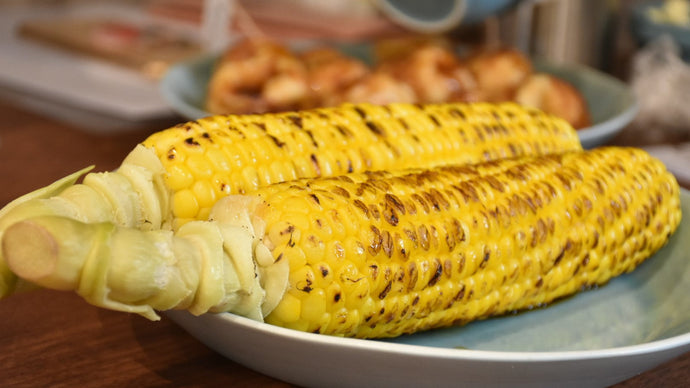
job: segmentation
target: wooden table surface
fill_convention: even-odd
[[[33,290],[0,301],[0,387],[127,387],[190,386],[200,387],[243,386],[285,387],[289,385],[253,371],[224,358],[203,345],[164,316],[160,322],[152,322],[138,316],[99,309],[88,305],[73,293],[42,290]],[[107,136],[82,131],[76,127],[34,114],[0,101],[0,207],[20,195],[93,163],[102,171],[114,169],[132,147],[150,133],[165,127],[150,127]],[[690,352],[616,386],[622,387],[677,387],[690,385]]]

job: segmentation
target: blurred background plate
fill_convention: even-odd
[[[37,2],[33,7],[28,3],[24,6],[8,7],[0,10],[0,98],[47,116],[71,123],[80,129],[90,133],[109,134],[149,126],[160,126],[176,116],[159,92],[157,81],[137,69],[101,57],[88,55],[80,49],[69,47],[34,35],[30,38],[25,29],[28,25],[48,27],[63,20],[93,20],[106,19],[113,24],[119,23],[140,26],[148,25],[154,21],[130,2],[116,3],[90,2],[82,7],[72,8],[58,2]],[[86,43],[93,36],[75,28],[64,28],[44,32],[59,41],[59,31],[70,36],[82,34]]]
[[[211,76],[216,58],[215,56],[209,56],[198,59],[174,65],[167,72],[161,80],[160,87],[163,97],[176,112],[188,119],[193,120],[212,115],[204,109],[204,102],[206,98],[207,86]]]
[[[590,148],[604,144],[618,133],[633,120],[638,110],[637,102],[631,89],[623,82],[609,75],[585,66],[571,64],[567,65],[557,65],[535,60],[535,69],[554,75],[571,83],[584,95],[592,118],[592,125],[577,131],[584,148]]]
[[[564,79],[571,83],[584,95],[590,109],[593,125],[579,130],[579,135],[584,147],[591,148],[605,143],[625,127],[634,117],[638,107],[633,95],[626,84],[606,74],[584,66],[570,65],[558,65],[535,61],[535,69],[552,74]],[[172,66],[161,81],[161,91],[164,98],[176,112],[189,119],[197,119],[211,114],[203,109],[206,90],[213,68],[215,57],[208,56]],[[365,55],[361,48],[354,47],[344,50],[350,54],[358,56]]]

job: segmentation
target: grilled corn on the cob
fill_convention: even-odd
[[[164,166],[167,186],[172,192],[172,211],[178,223],[193,219],[206,219],[211,208],[217,199],[228,194],[247,193],[267,184],[307,177],[335,176],[351,172],[411,168],[427,168],[448,164],[462,164],[529,155],[540,155],[581,149],[577,134],[566,122],[537,111],[508,103],[496,105],[478,103],[425,105],[395,104],[380,106],[364,104],[318,109],[296,113],[235,116],[217,116],[182,125],[152,136],[142,144],[154,149]]]
[[[233,311],[282,326],[311,332],[360,337],[387,337],[466,322],[546,303],[630,271],[664,245],[681,220],[678,184],[662,163],[641,150],[626,148],[602,148],[591,151],[496,161],[470,166],[448,166],[434,169],[350,174],[332,178],[302,180],[271,185],[244,196],[231,196],[215,205],[211,221],[187,223],[177,233],[120,228],[108,223],[90,225],[55,217],[32,218],[9,227],[2,248],[13,271],[39,284],[78,291],[88,300],[99,305],[153,316],[153,309],[184,308],[194,311]]]
[[[363,104],[271,115],[217,116],[183,124],[152,135],[131,153],[116,172],[87,174],[82,184],[73,185],[84,171],[69,176],[52,185],[22,197],[0,210],[0,241],[5,228],[25,218],[40,215],[66,216],[85,222],[113,222],[119,225],[149,230],[174,229],[193,219],[205,219],[214,203],[225,195],[250,192],[267,184],[304,177],[333,176],[348,172],[411,167],[429,167],[452,163],[473,163],[500,158],[554,153],[581,149],[577,134],[565,121],[512,104],[492,105],[486,104],[394,105],[376,106]],[[0,253],[0,297],[11,294],[18,280],[7,267]]]

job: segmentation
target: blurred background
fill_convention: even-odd
[[[689,161],[690,115],[684,108],[685,94],[690,93],[690,72],[686,62],[690,57],[690,6],[686,0],[645,1],[637,0],[510,0],[482,1],[284,0],[4,0],[0,2],[0,102],[66,122],[87,133],[106,135],[144,127],[160,131],[165,125],[214,113],[209,102],[213,81],[222,66],[219,58],[252,55],[235,48],[248,39],[261,39],[292,53],[315,45],[324,45],[364,62],[369,70],[385,68],[376,62],[419,46],[419,41],[438,43],[453,50],[454,62],[469,68],[468,81],[480,84],[488,62],[472,62],[478,53],[497,48],[513,50],[529,60],[529,72],[551,74],[573,86],[583,99],[588,121],[580,126],[583,140],[594,146],[611,142],[647,146],[670,163]],[[541,108],[566,98],[544,90],[534,82],[521,101],[538,101]],[[281,77],[276,99],[295,93],[295,85]],[[330,99],[340,102],[362,95],[353,91]],[[489,95],[479,89],[464,94],[478,100]],[[412,72],[392,66],[394,77]],[[404,63],[409,68],[424,66],[410,60]],[[234,102],[239,92],[237,88],[230,90]],[[435,62],[435,71],[445,71]]]

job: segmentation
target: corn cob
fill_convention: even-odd
[[[476,165],[448,166],[427,170],[358,173],[329,178],[302,180],[266,186],[249,195],[228,197],[216,203],[209,222],[195,221],[182,226],[178,233],[127,229],[107,223],[86,225],[70,219],[53,217],[31,218],[8,227],[2,249],[15,273],[41,285],[78,290],[87,300],[101,306],[140,313],[155,318],[154,309],[184,308],[198,314],[208,311],[233,311],[280,326],[311,332],[367,338],[393,336],[457,324],[542,305],[586,288],[603,284],[619,274],[630,271],[663,246],[681,222],[679,187],[662,163],[637,148],[600,148],[592,151],[494,161]]]
[[[500,158],[553,153],[581,149],[576,132],[566,123],[541,112],[513,105],[463,104],[421,105],[394,104],[382,107],[364,104],[271,115],[217,116],[183,124],[152,135],[130,153],[116,172],[87,174],[82,184],[74,184],[85,170],[62,179],[52,185],[21,197],[0,211],[0,241],[4,229],[16,221],[38,215],[66,216],[85,222],[113,222],[119,225],[149,230],[174,229],[193,219],[204,220],[217,199],[230,194],[249,193],[266,184],[305,177],[333,176],[348,172],[411,167],[429,167],[451,163],[473,163]],[[12,294],[18,280],[7,267],[0,253],[0,297]]]
[[[172,210],[176,220],[206,219],[212,206],[217,199],[228,194],[248,193],[268,184],[308,177],[335,176],[350,172],[410,168],[428,168],[440,165],[474,163],[503,158],[554,153],[581,149],[577,135],[567,123],[538,111],[507,103],[501,105],[479,104],[451,104],[429,105],[394,104],[382,106],[362,104],[282,114],[233,116],[217,116],[185,124],[151,136],[142,144],[154,148],[166,171],[166,184],[172,192]]]

